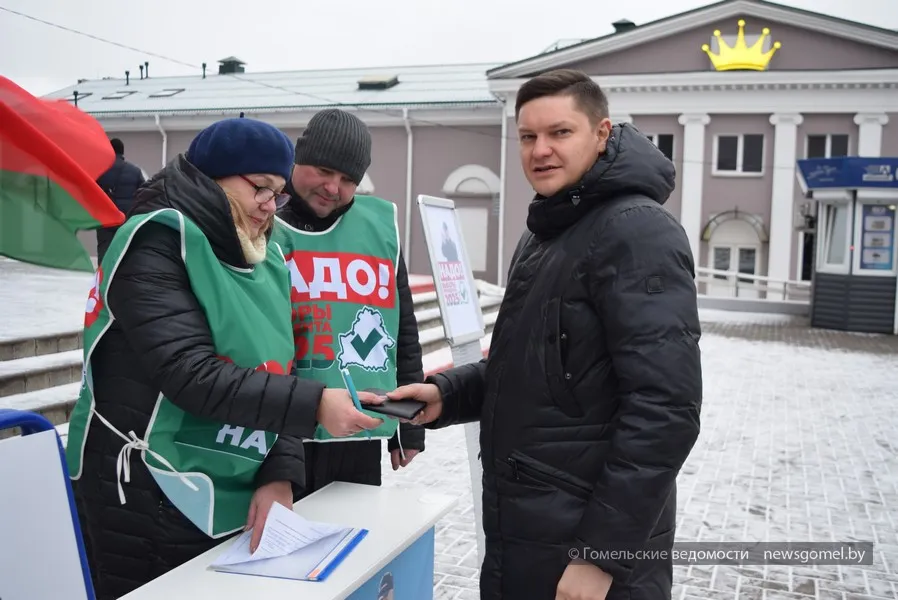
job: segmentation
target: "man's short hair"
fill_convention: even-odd
[[[124,155],[124,145],[122,141],[118,138],[112,138],[110,141],[112,147],[117,155]]]
[[[541,74],[525,82],[520,88],[517,94],[515,113],[516,121],[523,104],[542,97],[565,95],[574,97],[578,109],[587,115],[592,125],[597,124],[600,120],[609,116],[608,101],[600,86],[596,83],[584,72],[571,69],[558,69]]]

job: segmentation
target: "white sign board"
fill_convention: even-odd
[[[484,336],[484,324],[476,286],[470,266],[459,217],[452,200],[423,195],[419,195],[417,200],[422,219],[438,300],[440,306],[446,338],[451,346],[479,340]]]
[[[87,600],[85,573],[73,522],[73,511],[70,502],[56,432],[52,430],[0,440],[0,600],[68,599]]]

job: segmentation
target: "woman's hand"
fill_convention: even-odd
[[[323,391],[317,414],[317,420],[331,436],[342,437],[353,435],[363,431],[377,428],[384,421],[372,417],[357,410],[348,391],[344,389],[334,388],[328,388]],[[372,393],[363,391],[357,393],[361,404],[380,404],[385,400]]]
[[[278,502],[291,510],[293,509],[293,497],[292,486],[289,481],[274,481],[258,488],[251,499],[245,531],[252,528],[253,532],[250,543],[250,552],[254,553],[259,545],[268,514],[274,502]]]

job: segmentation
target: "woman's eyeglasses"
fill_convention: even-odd
[[[251,180],[241,174],[240,177],[255,189],[255,199],[260,205],[268,202],[273,199],[277,208],[279,209],[286,205],[290,199],[290,195],[286,193],[278,193],[267,187],[258,185]]]

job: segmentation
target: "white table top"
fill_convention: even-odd
[[[322,600],[341,600],[347,597],[415,541],[453,508],[457,501],[455,497],[433,493],[424,488],[390,488],[335,482],[296,503],[293,510],[307,519],[369,529],[369,533],[337,567],[324,582],[295,581],[212,571],[206,567],[234,540],[229,540],[125,596],[119,600],[194,600],[198,598],[213,598],[217,600],[244,600],[248,598]]]

